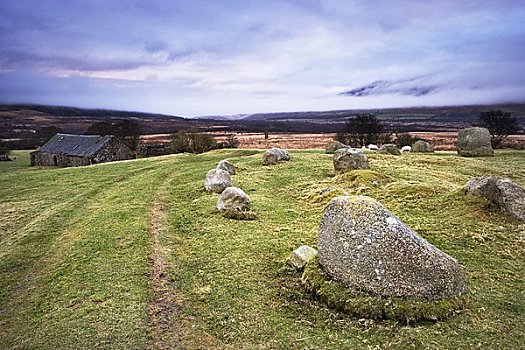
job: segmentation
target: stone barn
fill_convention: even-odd
[[[31,165],[44,166],[82,166],[106,162],[135,159],[135,153],[125,144],[117,138],[111,135],[102,136],[96,135],[80,135],[64,134],[58,133],[45,144],[35,151],[30,153],[31,161]]]

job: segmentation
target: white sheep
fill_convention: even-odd
[[[401,149],[401,151],[402,153],[407,152],[411,152],[412,147],[408,145],[404,146]]]
[[[379,149],[379,147],[378,146],[373,144],[369,144],[367,147],[369,150],[374,151],[378,151]]]

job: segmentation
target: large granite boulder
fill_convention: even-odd
[[[343,148],[335,151],[333,157],[333,161],[334,169],[336,173],[340,173],[344,172],[348,170],[361,169],[368,169],[368,159],[365,154],[361,151],[356,149],[350,148]]]
[[[421,153],[427,153],[434,152],[434,148],[433,147],[429,142],[421,140],[417,140],[412,146],[412,152]]]
[[[221,169],[227,171],[230,175],[234,175],[236,174],[236,170],[235,166],[228,161],[226,160],[221,160],[218,164],[216,168],[217,169]]]
[[[336,140],[330,140],[325,147],[325,153],[330,154],[332,154],[339,149],[346,148],[350,148],[350,146],[344,144]]]
[[[438,300],[460,296],[468,290],[464,272],[456,260],[438,249],[414,232],[378,202],[366,196],[344,196],[335,198],[326,206],[319,230],[318,247],[319,262],[323,270],[333,279],[342,283],[348,287],[374,295],[407,299]]]
[[[391,143],[389,144],[385,144],[381,146],[378,152],[378,153],[385,154],[400,155],[401,153],[397,145]]]
[[[491,144],[491,136],[489,130],[485,128],[477,127],[472,127],[463,129],[458,132],[458,154],[461,156],[471,157],[482,156],[490,156],[494,154]]]
[[[282,161],[289,161],[290,159],[289,153],[285,150],[280,148],[272,148],[268,150],[263,154],[262,163],[264,165],[273,165],[278,163]]]
[[[513,183],[510,179],[506,178],[490,176],[482,176],[471,179],[464,187],[464,191],[466,194],[482,196],[489,201],[495,204],[509,215],[520,221],[525,221],[525,189],[517,184]]]
[[[230,174],[226,171],[221,169],[213,169],[206,174],[206,178],[204,184],[206,191],[210,192],[221,193],[228,187],[232,186],[231,178]]]

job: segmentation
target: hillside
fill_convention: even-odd
[[[335,133],[344,129],[346,120],[358,113],[373,113],[382,121],[386,131],[393,132],[411,131],[416,132],[451,132],[478,122],[480,112],[491,109],[501,109],[512,112],[520,124],[525,128],[525,104],[509,104],[489,106],[423,107],[383,109],[324,111],[281,113],[263,113],[233,116],[216,116],[193,118],[137,112],[133,112],[53,106],[31,105],[0,105],[0,139],[17,139],[32,138],[39,130],[50,126],[57,127],[68,133],[83,133],[94,123],[104,120],[113,120],[130,119],[136,121],[141,127],[143,134],[163,134],[172,133],[182,130],[195,130],[207,132],[265,132],[280,133],[284,132],[295,133]]]
[[[331,156],[317,151],[291,151],[292,161],[267,168],[260,165],[261,151],[225,150],[199,155],[175,155],[77,168],[29,168],[27,152],[15,152],[16,162],[0,162],[0,207],[3,214],[0,227],[0,349],[40,348],[45,349],[103,348],[108,349],[408,349],[518,349],[525,343],[525,274],[525,228],[478,198],[463,196],[462,187],[473,175],[490,174],[506,176],[525,186],[525,159],[523,151],[497,151],[495,158],[460,159],[455,153],[405,154],[399,157],[370,154],[370,170],[334,176]],[[409,326],[393,322],[356,319],[332,310],[303,291],[299,276],[284,267],[287,254],[304,243],[316,247],[318,226],[323,208],[332,195],[363,194],[377,199],[427,240],[458,260],[465,269],[470,287],[466,309],[446,321]],[[203,191],[205,173],[226,157],[239,168],[232,181],[250,195],[259,219],[253,221],[238,221],[222,218],[214,209],[218,197]]]

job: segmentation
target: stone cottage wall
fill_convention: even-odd
[[[117,138],[112,138],[109,142],[104,145],[91,159],[91,164],[116,161],[123,160],[128,160],[136,158],[135,154],[130,148]]]

